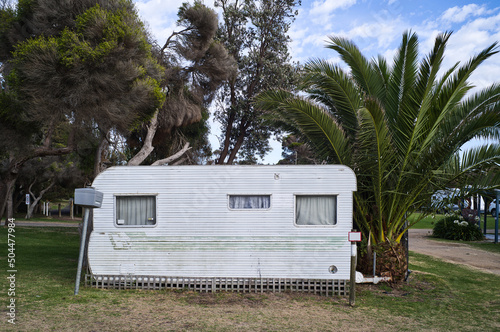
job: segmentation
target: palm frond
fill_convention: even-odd
[[[402,110],[408,107],[411,103],[410,97],[417,74],[418,66],[418,37],[413,33],[408,32],[403,35],[402,42],[395,57],[388,88],[387,102],[384,106],[386,109],[388,118],[394,123],[393,127],[402,129],[410,123],[414,122],[415,116],[409,122],[405,117],[413,117],[409,115],[401,114]],[[404,125],[397,124],[400,120]]]
[[[378,93],[377,97],[381,104],[385,106],[388,86],[391,74],[391,69],[388,64],[386,60],[383,56],[379,55],[376,60],[373,60],[373,69],[377,72],[381,79],[380,83],[382,88],[380,92]]]
[[[362,105],[361,95],[357,86],[343,70],[337,66],[333,65],[326,61],[320,60],[312,60],[305,65],[306,74],[302,87],[305,90],[310,94],[310,98],[322,104],[337,120],[351,138],[353,137],[357,127],[357,121],[356,117],[357,111]]]
[[[500,143],[494,144],[485,144],[468,150],[462,153],[456,153],[445,166],[445,171],[451,175],[450,181],[463,187],[477,188],[485,190],[497,189],[500,188]]]
[[[349,165],[350,163],[349,142],[342,127],[340,127],[334,118],[320,106],[311,102],[304,98],[300,97],[292,97],[288,92],[280,91],[267,91],[256,97],[256,106],[261,109],[268,111],[276,120],[286,122],[299,133],[306,138],[321,156],[333,158],[333,162]]]
[[[350,67],[352,76],[360,88],[368,95],[379,98],[384,90],[383,82],[383,78],[374,68],[374,63],[369,62],[362,54],[357,46],[347,39],[340,37],[330,36],[328,41],[326,47],[335,50],[346,64]]]
[[[424,139],[429,128],[429,115],[432,111],[432,104],[435,96],[434,91],[437,75],[441,67],[447,42],[452,33],[443,33],[436,37],[434,48],[427,57],[422,60],[414,88],[411,92],[413,102],[418,114],[412,114],[416,117],[413,132],[413,136],[410,141],[410,145],[406,147],[407,151],[412,149],[417,145],[421,144],[422,139]],[[398,146],[406,146],[399,142]]]
[[[358,165],[368,177],[360,180],[371,185],[372,200],[372,204],[377,207],[376,211],[377,215],[376,220],[378,227],[372,230],[375,236],[383,240],[383,223],[386,204],[384,197],[385,186],[390,180],[395,159],[395,155],[391,143],[391,138],[383,109],[376,99],[370,98],[365,101],[365,107],[359,110],[359,130],[357,142],[357,154],[364,156],[359,161]]]
[[[483,62],[490,57],[498,52],[497,43],[493,43],[474,57],[464,65],[458,69],[453,76],[449,76],[447,81],[442,85],[437,95],[436,104],[434,108],[437,116],[426,140],[422,144],[423,149],[434,140],[434,135],[438,130],[439,126],[459,104],[461,102],[465,95],[472,87],[467,81],[475,69]]]

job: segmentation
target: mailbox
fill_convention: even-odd
[[[74,204],[82,206],[89,208],[100,208],[102,203],[103,197],[103,193],[95,190],[94,188],[76,188],[75,191],[75,195]]]

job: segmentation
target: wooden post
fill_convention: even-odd
[[[73,199],[70,199],[70,216],[73,221],[74,218],[74,203]]]
[[[61,217],[62,215],[61,207],[61,203],[58,203],[58,216]]]

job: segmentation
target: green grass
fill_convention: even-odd
[[[435,259],[428,256],[412,253],[410,257],[410,268],[415,274],[409,285],[401,287],[399,291],[400,296],[392,297],[383,292],[364,291],[360,297],[363,304],[373,308],[377,306],[391,312],[410,317],[418,317],[423,329],[430,329],[438,331],[458,330],[462,331],[467,330],[477,331],[486,330],[498,330],[499,326],[495,323],[491,324],[487,322],[493,319],[499,322],[500,316],[500,294],[498,290],[498,284],[500,277],[492,274],[484,274]]]
[[[496,244],[492,242],[484,243],[485,242],[478,243],[480,242],[468,242],[467,244],[475,248],[479,249],[496,253],[500,254],[500,244]]]
[[[14,215],[15,222],[26,222],[24,221],[33,222],[58,222],[77,223],[81,221],[83,216],[79,215],[75,215],[73,219],[70,219],[70,217],[66,215],[66,216],[63,215],[60,219],[57,214],[57,213],[49,217],[41,215],[35,215],[31,218],[30,219],[26,219],[26,214],[25,213],[21,213]],[[5,219],[2,219],[2,225],[5,221]]]
[[[347,330],[357,328],[363,330],[387,330],[410,331],[421,330],[444,331],[500,331],[500,276],[474,271],[418,254],[410,254],[410,268],[413,272],[409,283],[400,285],[361,285],[357,287],[356,307],[350,308],[346,298],[316,296],[304,294],[238,294],[234,293],[202,294],[184,291],[148,291],[100,290],[81,287],[79,296],[73,296],[78,254],[79,238],[77,228],[40,228],[16,227],[16,314],[17,321],[16,330],[59,331],[66,330],[107,331],[120,330],[124,331],[145,330],[152,331],[175,330],[208,331],[260,331]],[[6,278],[7,229],[2,227],[0,231],[0,259],[3,263],[0,302],[4,309],[9,300]],[[0,330],[12,329],[4,315],[0,324]]]
[[[444,217],[444,215],[440,214],[436,214],[434,215],[430,215],[425,217],[414,225],[414,226],[411,227],[414,229],[432,229],[434,226],[434,222]],[[495,228],[495,217],[494,219],[491,215],[487,215],[487,230],[494,230]],[[414,221],[415,220],[420,217],[421,213],[413,213],[409,218],[410,222]],[[483,229],[484,214],[481,217],[481,229]]]

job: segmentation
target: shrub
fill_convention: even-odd
[[[473,218],[466,218],[470,220],[464,220],[463,216],[453,215],[447,215],[436,223],[433,230],[433,236],[435,237],[452,240],[472,241],[476,241],[481,240],[484,238],[482,233],[480,229],[477,225],[477,221]],[[469,216],[469,213],[466,213],[467,217]]]
[[[477,225],[479,220],[479,218],[476,210],[466,208],[462,210],[461,215],[464,218],[462,219],[472,224]]]

